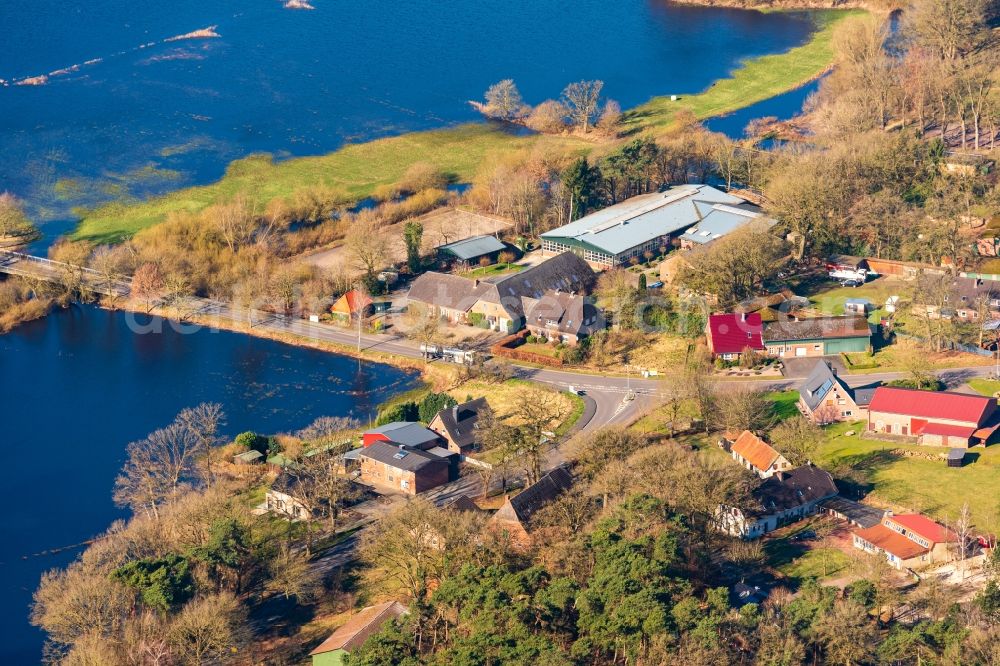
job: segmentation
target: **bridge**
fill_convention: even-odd
[[[0,250],[0,273],[31,279],[57,283],[62,283],[68,279],[75,279],[84,287],[92,292],[114,297],[128,297],[131,292],[131,278],[110,277],[93,269],[9,250]]]

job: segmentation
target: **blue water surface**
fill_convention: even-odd
[[[656,95],[697,92],[733,70],[743,58],[783,51],[806,41],[813,27],[808,15],[678,6],[658,0],[581,0],[569,4],[548,0],[515,0],[485,3],[451,0],[343,2],[339,0],[314,0],[315,11],[287,10],[279,0],[181,0],[142,2],[127,0],[36,0],[0,3],[0,79],[11,82],[48,73],[45,86],[0,86],[0,190],[11,190],[29,202],[33,214],[49,222],[50,237],[72,226],[72,207],[124,196],[142,196],[217,179],[231,160],[261,150],[281,156],[323,153],[350,142],[477,119],[467,102],[500,78],[513,77],[530,104],[557,96],[566,83],[584,78],[605,80],[605,93],[629,108]],[[220,38],[163,40],[213,25]]]
[[[0,664],[28,664],[40,661],[42,634],[28,625],[28,607],[42,571],[69,563],[80,551],[75,547],[52,555],[39,553],[86,541],[126,514],[111,502],[114,479],[124,461],[125,445],[170,422],[181,409],[207,401],[220,402],[227,414],[226,435],[252,430],[267,433],[296,431],[322,415],[371,418],[378,403],[417,385],[418,376],[392,367],[234,333],[204,329],[192,331],[162,319],[102,310],[91,306],[75,306],[19,327],[0,338],[0,410],[4,427],[5,493],[15,499],[0,522]]]

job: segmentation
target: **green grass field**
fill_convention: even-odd
[[[946,451],[939,447],[904,446],[889,442],[863,440],[856,436],[846,437],[843,433],[852,429],[860,432],[863,424],[836,424],[827,428],[828,440],[818,457],[818,463],[839,478],[870,485],[872,498],[904,510],[923,512],[939,520],[954,519],[964,503],[968,502],[974,518],[981,529],[996,530],[1000,516],[1000,445],[995,444],[985,449],[978,448],[969,451],[965,468],[948,468],[943,458],[931,460],[893,454],[892,449],[905,449],[935,456]]]
[[[1000,393],[1000,381],[991,380],[979,378],[974,378],[967,382],[970,388],[983,395],[990,396],[994,396]]]
[[[497,263],[484,267],[477,267],[462,275],[466,277],[475,278],[495,277],[518,272],[524,269],[525,266],[514,264]]]
[[[486,124],[470,124],[446,129],[413,133],[359,144],[352,144],[327,155],[274,162],[269,156],[252,156],[232,163],[222,179],[210,185],[188,188],[135,204],[109,204],[86,214],[72,235],[73,239],[115,243],[163,220],[173,211],[197,212],[242,191],[261,205],[277,197],[290,196],[298,187],[327,185],[359,200],[371,194],[376,186],[396,182],[409,166],[417,162],[429,162],[461,181],[468,181],[487,158],[531,147],[587,154],[595,145],[592,141],[564,136],[515,135]],[[833,59],[832,36],[836,25],[848,17],[864,14],[859,10],[824,10],[812,12],[818,26],[810,41],[787,52],[748,60],[728,78],[719,81],[701,93],[683,96],[677,103],[666,97],[658,97],[626,114],[626,127],[633,133],[669,129],[677,110],[689,109],[700,119],[730,112],[795,88],[824,73]]]
[[[780,421],[800,415],[797,405],[800,393],[796,390],[784,390],[786,391],[774,392],[767,394],[766,398],[774,404],[774,410],[775,414]]]
[[[358,200],[370,195],[377,186],[398,181],[408,167],[417,162],[428,162],[460,181],[469,181],[488,155],[500,155],[533,145],[543,139],[547,145],[568,150],[584,150],[592,144],[579,139],[548,136],[516,136],[488,124],[468,124],[448,129],[412,133],[348,146],[327,155],[297,158],[276,162],[266,155],[251,156],[231,163],[222,179],[210,185],[187,188],[134,205],[109,205],[98,209],[85,217],[73,234],[74,239],[107,242],[120,240],[163,220],[172,211],[197,212],[215,203],[227,200],[239,192],[245,192],[260,205],[278,197],[288,196],[301,187],[323,185],[337,189]]]

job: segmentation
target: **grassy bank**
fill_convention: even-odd
[[[446,129],[412,133],[344,147],[324,156],[296,158],[275,163],[269,156],[252,156],[232,163],[221,180],[209,185],[187,188],[137,204],[108,204],[86,215],[73,234],[74,239],[101,242],[116,242],[159,222],[175,211],[197,212],[242,191],[262,205],[275,198],[289,196],[299,187],[323,185],[334,188],[359,200],[371,194],[377,186],[396,182],[412,163],[429,162],[461,181],[468,181],[487,158],[529,148],[587,153],[596,145],[591,141],[565,136],[514,135],[488,123],[474,123]],[[717,82],[705,91],[671,102],[669,97],[656,98],[628,113],[624,122],[632,132],[668,132],[678,110],[688,109],[701,119],[730,112],[792,89],[822,74],[832,62],[832,34],[837,24],[860,10],[828,10],[813,13],[819,27],[808,42],[785,53],[765,56],[747,61],[729,78]]]
[[[669,97],[658,97],[626,114],[626,122],[639,131],[671,125],[677,113],[684,110],[689,111],[699,120],[732,112],[798,87],[815,79],[827,71],[833,60],[833,36],[837,25],[847,18],[865,14],[864,10],[848,10],[825,10],[812,13],[818,27],[808,42],[785,53],[769,55],[748,60],[728,78],[717,81],[704,91],[696,94],[684,95],[678,90],[678,101],[671,101]]]

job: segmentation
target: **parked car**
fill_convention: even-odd
[[[791,539],[793,541],[804,541],[814,539],[816,536],[816,531],[809,529],[800,532],[792,536]]]
[[[663,287],[664,283],[661,281],[657,281],[647,285],[648,290],[649,289],[658,289]]]
[[[857,288],[863,284],[860,280],[848,279],[840,282],[841,286]]]

